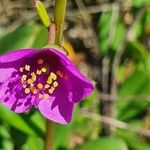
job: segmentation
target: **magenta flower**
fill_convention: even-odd
[[[66,124],[70,122],[72,115],[74,105],[78,102],[82,100],[86,97],[92,92],[94,88],[90,81],[83,76],[74,66],[70,60],[60,51],[49,48],[39,50],[33,49],[24,49],[12,52],[5,55],[0,56],[0,102],[13,111],[18,113],[22,113],[27,111],[33,106],[39,109],[40,112],[47,118],[51,120],[62,124]]]

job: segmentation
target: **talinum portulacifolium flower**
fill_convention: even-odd
[[[79,72],[68,58],[63,53],[58,50],[48,48],[38,50],[36,49],[24,49],[11,52],[0,56],[0,102],[13,111],[18,113],[22,113],[27,111],[33,106],[39,109],[40,112],[47,118],[53,121],[58,123],[65,124],[69,123],[72,117],[73,108],[76,103],[82,100],[88,96],[92,92],[94,88],[90,81]]]

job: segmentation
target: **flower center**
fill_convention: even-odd
[[[39,100],[40,99],[49,99],[50,95],[52,95],[56,89],[59,85],[58,80],[59,76],[61,78],[67,79],[67,76],[65,75],[60,71],[56,71],[56,73],[55,73],[51,71],[50,70],[49,66],[45,64],[43,59],[39,58],[36,63],[38,65],[33,68],[31,68],[33,67],[27,64],[19,69],[21,73],[21,83],[24,89],[25,94],[32,94],[37,96]],[[33,69],[36,68],[38,69]]]

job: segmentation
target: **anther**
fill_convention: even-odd
[[[23,72],[24,70],[24,68],[22,67],[20,67],[20,72]]]
[[[30,89],[29,88],[25,88],[25,93],[28,94],[30,93]]]
[[[26,71],[30,71],[30,65],[25,65],[25,69]]]
[[[37,60],[37,63],[41,65],[42,64],[44,63],[43,58],[42,60],[41,58]]]
[[[41,75],[41,71],[39,70],[37,70],[36,74],[39,75]]]
[[[43,87],[46,89],[47,89],[51,86],[48,84],[47,84]]]
[[[28,79],[27,82],[29,84],[31,84],[35,82],[31,79]]]
[[[45,73],[47,70],[46,68],[42,68],[41,71]]]
[[[52,71],[50,75],[53,80],[56,80],[57,79],[57,75],[54,73]]]
[[[27,79],[27,75],[23,75],[21,78],[22,80],[26,80]]]
[[[52,87],[53,88],[49,89],[49,93],[52,94],[53,94],[53,93],[55,89]]]
[[[33,94],[37,94],[37,91],[35,87],[33,87],[32,86],[31,91]]]
[[[40,83],[39,82],[37,86],[39,89],[43,89],[43,85]]]
[[[48,99],[49,97],[49,95],[48,94],[44,94],[44,99]]]
[[[53,84],[53,85],[55,89],[58,85],[58,82],[56,80]]]
[[[59,75],[62,73],[60,71],[56,71],[56,74]]]
[[[47,83],[50,84],[52,83],[52,79],[50,75],[47,80]]]

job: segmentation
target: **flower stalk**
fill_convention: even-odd
[[[63,33],[65,17],[66,10],[67,0],[56,0],[55,3],[54,21],[54,23],[50,24],[49,29],[48,40],[48,44],[54,44],[62,46],[63,37]],[[46,123],[46,127],[45,144],[45,150],[54,150],[54,145],[55,129],[55,123],[50,121],[47,118]]]
[[[64,23],[66,10],[67,0],[56,0],[55,3],[55,8],[54,17],[54,21],[56,25],[57,28],[56,33],[55,43],[58,45],[61,45],[62,46],[63,39],[63,35]]]
[[[46,126],[46,130],[45,143],[45,150],[54,150],[54,144],[55,130],[55,123],[51,121],[50,122],[47,118]]]

